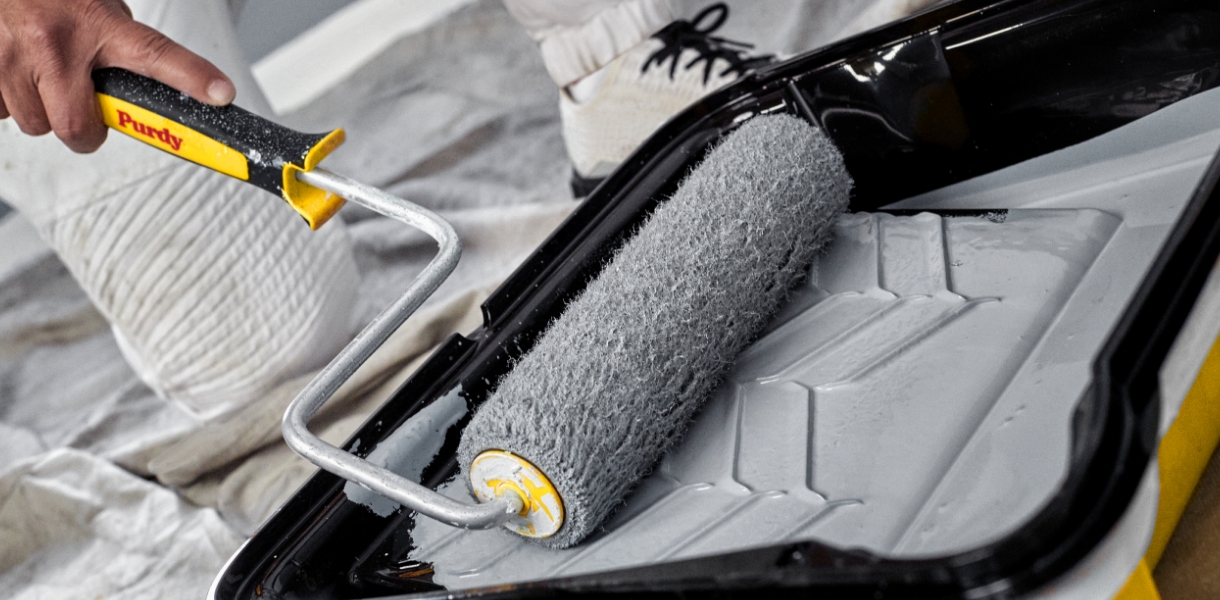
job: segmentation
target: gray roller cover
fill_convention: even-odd
[[[821,130],[789,115],[755,117],[723,140],[656,211],[501,382],[464,431],[458,454],[466,481],[473,458],[486,449],[504,450],[526,458],[546,474],[561,495],[566,515],[560,531],[539,542],[558,549],[575,545],[595,530],[684,433],[698,410],[731,368],[737,356],[768,323],[828,239],[832,222],[847,208],[852,181],[836,148]]]

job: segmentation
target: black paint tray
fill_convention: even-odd
[[[842,232],[925,228],[944,239],[971,231],[983,236],[1022,225],[1043,233],[1064,219],[1063,204],[1032,210],[992,204],[950,208],[935,203],[938,190],[1069,148],[1214,88],[1220,79],[1220,8],[1205,0],[959,1],[766,69],[708,97],[670,121],[599,187],[484,305],[484,325],[468,336],[453,336],[344,446],[364,456],[417,412],[459,392],[466,409],[473,409],[622,242],[677,185],[710,145],[752,115],[782,110],[821,124],[837,142],[857,183],[853,199],[855,215],[839,223]],[[537,578],[445,589],[438,565],[421,561],[416,541],[424,526],[402,509],[382,518],[347,498],[344,481],[323,472],[315,476],[234,556],[214,585],[211,598],[359,598],[417,594],[423,597],[650,596],[809,596],[857,598],[1009,598],[1040,587],[1070,570],[1098,545],[1129,507],[1155,452],[1161,413],[1157,374],[1220,252],[1220,164],[1212,163],[1194,193],[1173,207],[1174,217],[1124,298],[1102,341],[1091,351],[1091,377],[1080,393],[1044,400],[1065,410],[1063,473],[1049,497],[996,538],[945,553],[897,553],[849,542],[828,543],[825,536],[752,545],[746,549],[685,557],[679,551],[644,563]],[[771,332],[776,335],[837,292],[824,263]],[[465,417],[447,430],[441,449],[420,477],[424,484],[440,488],[458,471],[454,456]],[[1094,208],[1076,207],[1075,218],[1102,237],[1119,235],[1127,222]],[[645,482],[607,532],[587,543],[608,552],[616,529],[639,517],[629,507],[654,504]],[[946,252],[947,274],[969,266]],[[700,423],[714,421],[714,402]],[[834,248],[827,261],[848,251]],[[656,478],[673,471],[662,464]]]

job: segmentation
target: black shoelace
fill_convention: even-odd
[[[734,73],[740,76],[753,69],[771,63],[775,57],[771,55],[747,57],[744,52],[753,48],[752,44],[734,41],[710,35],[724,24],[728,17],[729,9],[724,3],[715,3],[707,7],[689,21],[682,19],[673,22],[652,36],[665,43],[663,47],[649,57],[641,71],[645,72],[654,65],[660,67],[670,60],[669,74],[671,79],[675,77],[680,57],[684,49],[694,49],[699,55],[682,68],[689,69],[700,62],[705,62],[703,82],[705,86],[711,77],[716,59],[723,59],[729,65],[719,75]],[[715,21],[701,29],[704,21],[714,15]]]

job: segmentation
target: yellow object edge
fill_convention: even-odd
[[[243,181],[249,181],[249,163],[246,157],[236,150],[210,137],[147,109],[103,93],[96,93],[104,121],[108,127],[154,147],[216,171]]]
[[[1150,569],[1155,569],[1205,470],[1220,440],[1220,341],[1213,345],[1169,430],[1159,444],[1158,463],[1160,474],[1160,493],[1157,518],[1152,541],[1145,556]]]
[[[1220,442],[1220,339],[1213,345],[1170,428],[1159,444],[1158,459],[1160,490],[1156,521],[1152,539],[1144,557],[1114,600],[1161,600],[1153,574],[1212,456]]]
[[[1114,600],[1162,600],[1156,585],[1146,559],[1140,562]]]
[[[346,202],[343,198],[297,180],[297,173],[311,171],[328,155],[345,141],[345,133],[343,129],[335,129],[307,152],[303,162],[303,167],[290,163],[283,165],[283,198],[304,218],[312,230],[317,230],[339,211]]]

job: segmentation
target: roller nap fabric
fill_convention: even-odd
[[[573,546],[594,531],[685,431],[698,409],[731,368],[737,355],[761,332],[828,239],[832,221],[847,208],[852,182],[836,149],[824,132],[792,116],[755,117],[725,139],[661,206],[507,376],[466,427],[458,454],[465,470],[479,453],[496,448],[522,456],[544,472],[561,495],[567,515],[558,533],[539,542],[556,549]]]

